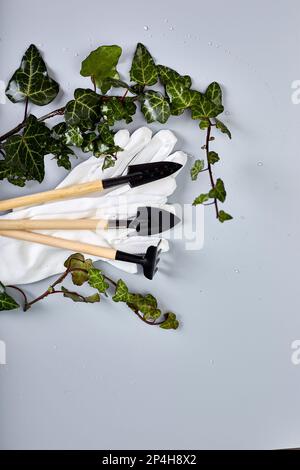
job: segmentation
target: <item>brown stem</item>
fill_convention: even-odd
[[[28,110],[28,106],[29,102],[28,97],[26,97],[25,105],[24,116],[24,122],[26,121],[27,117]]]
[[[8,285],[7,288],[9,288],[13,289],[17,291],[23,296],[24,300],[24,310],[25,312],[25,308],[28,303],[28,300],[26,295],[24,291],[20,288],[16,286],[12,285]]]
[[[205,144],[206,149],[206,153],[208,169],[212,189],[214,189],[215,185],[212,169],[212,167],[209,161],[209,146],[211,134],[211,129],[212,127],[211,122],[207,129],[206,140],[206,146]],[[215,198],[214,197],[214,202],[216,213],[216,218],[220,217],[219,216],[219,212],[217,199]]]

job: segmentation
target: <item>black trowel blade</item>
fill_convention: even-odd
[[[129,183],[132,188],[138,186],[148,183],[167,177],[178,171],[182,166],[181,164],[174,162],[170,162],[167,161],[163,162],[157,162],[144,164],[134,165],[129,166],[127,176],[130,176]]]
[[[176,225],[181,222],[180,218],[171,212],[157,207],[146,206],[144,207],[138,207],[137,214],[136,218],[131,221],[128,228],[134,228],[139,236],[148,236],[158,234],[167,231],[171,229]]]

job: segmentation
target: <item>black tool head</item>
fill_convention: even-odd
[[[132,165],[128,166],[128,171],[126,176],[129,176],[129,186],[134,187],[148,183],[167,177],[179,170],[182,166],[181,164],[174,162],[164,161],[166,162],[157,162],[144,164]]]
[[[141,236],[148,236],[160,233],[167,231],[171,229],[180,222],[180,219],[174,214],[166,210],[160,208],[147,206],[137,208],[137,216],[132,220],[128,222],[128,228],[133,228]]]
[[[158,269],[158,264],[160,260],[159,256],[161,252],[159,248],[161,242],[159,242],[159,243],[156,247],[154,246],[150,246],[147,250],[142,262],[141,263],[143,267],[143,271],[146,278],[152,280],[154,276]]]
[[[157,270],[158,263],[160,259],[159,256],[161,252],[159,247],[161,240],[157,246],[150,246],[147,250],[145,254],[133,254],[121,251],[116,251],[115,259],[121,261],[126,261],[126,262],[138,264],[142,266],[145,277],[151,280],[154,276]]]

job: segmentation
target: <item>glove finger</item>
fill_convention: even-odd
[[[157,132],[146,147],[135,156],[133,163],[135,164],[139,164],[152,162],[157,161],[164,161],[167,157],[172,151],[177,141],[176,137],[171,131],[167,130],[162,130]]]

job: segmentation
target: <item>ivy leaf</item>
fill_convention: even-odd
[[[84,133],[83,136],[83,142],[81,146],[81,150],[86,153],[89,152],[93,152],[94,148],[94,143],[95,141],[98,137],[96,133],[95,132],[91,132],[89,133]]]
[[[230,139],[232,138],[231,132],[229,130],[225,124],[221,121],[215,118],[216,126],[216,128],[220,130],[222,133],[227,134]]]
[[[193,181],[197,180],[198,175],[204,168],[204,160],[199,160],[199,159],[195,161],[193,166],[190,172],[191,176],[191,178]]]
[[[67,289],[63,286],[62,285],[61,289],[64,293],[64,297],[68,298],[75,302],[92,303],[100,302],[100,297],[98,293],[93,294],[89,296],[83,296],[75,292],[73,292]]]
[[[205,93],[205,96],[212,102],[216,105],[218,106],[222,106],[222,91],[220,85],[216,82],[212,82],[208,87]]]
[[[99,46],[96,50],[92,51],[86,59],[82,63],[80,72],[82,76],[90,76],[97,86],[104,94],[111,88],[111,85],[107,79],[108,78],[118,79],[119,75],[116,68],[120,57],[122,53],[122,47],[115,45],[111,45],[107,46]]]
[[[20,307],[19,305],[11,296],[7,294],[5,286],[0,282],[0,311],[6,311],[16,309]]]
[[[115,166],[116,160],[112,155],[108,155],[106,156],[105,156],[102,167],[102,170],[108,169],[109,168]]]
[[[83,255],[79,253],[74,253],[65,261],[64,265],[71,273],[72,278],[72,282],[76,285],[80,286],[89,280],[89,270],[93,267],[93,263],[90,259],[86,259]]]
[[[220,160],[220,159],[217,153],[213,151],[210,151],[208,154],[208,163],[213,164],[214,164]]]
[[[143,96],[142,101],[142,105],[141,109],[147,121],[147,123],[151,123],[157,121],[163,124],[167,121],[171,113],[170,110],[170,106],[168,102],[162,94],[158,92],[150,90],[146,92]]]
[[[78,126],[69,126],[65,134],[65,141],[66,145],[73,145],[79,147],[82,145],[83,141],[83,136],[81,130]]]
[[[210,118],[215,117],[219,114],[223,112],[224,109],[222,105],[216,104],[207,98],[207,96],[200,93],[201,92],[194,91],[194,100],[191,107],[192,113],[192,119],[201,119],[201,120]]]
[[[210,196],[208,195],[210,194],[200,194],[199,196],[194,199],[193,203],[194,207],[196,205],[202,204],[207,201],[208,201]]]
[[[82,127],[83,122],[88,128],[92,128],[95,123],[100,120],[101,115],[100,108],[100,98],[98,94],[93,91],[89,89],[79,89],[81,88],[75,90],[74,95],[74,99],[67,103],[65,110],[65,119],[68,125],[79,125]]]
[[[157,67],[160,79],[160,80],[165,86],[166,92],[171,103],[171,113],[174,115],[179,115],[183,113],[185,109],[189,108],[192,104],[195,98],[194,92],[190,89],[191,83],[191,79],[189,75],[182,76],[174,70],[165,66],[159,65]]]
[[[113,301],[118,302],[127,302],[129,294],[129,292],[128,288],[125,283],[121,278],[120,280],[118,280],[114,295],[112,298]]]
[[[58,83],[49,76],[46,65],[41,56],[39,51],[36,46],[32,44],[25,53],[22,59],[20,67],[15,72],[11,78],[6,89],[6,94],[10,101],[14,103],[25,101],[27,99],[33,103],[40,106],[47,105],[57,96],[59,89]]]
[[[104,122],[105,123],[100,123],[98,126],[98,130],[99,136],[104,143],[110,146],[114,146],[115,145],[114,138],[114,133],[109,127],[108,123]]]
[[[75,155],[73,151],[66,143],[67,139],[66,138],[67,126],[65,122],[62,122],[53,127],[51,131],[51,139],[48,146],[48,152],[54,155],[56,159],[58,167],[63,167],[67,170],[71,170],[71,164],[70,157]]]
[[[95,268],[91,268],[89,271],[89,277],[88,282],[90,286],[96,289],[101,293],[106,293],[107,289],[109,288],[109,284],[106,281],[104,276],[101,271],[101,270]]]
[[[119,79],[109,77],[105,80],[105,84],[109,85],[110,87],[119,88],[124,88],[130,91],[131,91],[131,86],[125,82]]]
[[[161,315],[161,310],[157,308],[157,302],[154,296],[148,294],[145,296],[138,294],[129,294],[127,298],[127,304],[133,311],[137,312],[141,312],[146,320],[150,320],[154,321],[158,319]]]
[[[216,183],[214,188],[210,190],[209,195],[210,198],[218,199],[219,201],[224,202],[226,198],[226,192],[223,181],[221,179],[217,179]]]
[[[206,129],[210,126],[210,122],[209,119],[204,119],[200,121],[199,126],[201,130],[205,130]]]
[[[134,56],[130,72],[130,76],[131,80],[143,86],[148,85],[153,85],[157,82],[158,78],[158,73],[157,68],[151,55],[147,49],[142,43],[138,43]]]
[[[225,221],[233,219],[233,217],[229,214],[222,210],[218,212],[220,213],[219,214],[218,218],[221,223],[223,223]]]
[[[122,100],[117,97],[111,97],[108,102],[104,102],[101,106],[101,111],[106,122],[111,126],[117,121],[124,120],[128,123],[132,121],[132,117],[131,116],[135,114],[136,110],[136,106],[132,99],[133,98],[126,98]]]
[[[43,122],[39,122],[35,116],[30,115],[27,119],[25,128],[22,135],[14,135],[8,138],[4,144],[4,149],[6,154],[5,163],[10,170],[12,175],[14,174],[14,168],[19,176],[21,174],[27,180],[37,180],[39,183],[43,181],[45,172],[44,165],[44,157],[48,152],[47,146],[49,145],[50,137],[50,131]]]
[[[172,329],[176,330],[179,326],[179,323],[177,319],[175,314],[171,312],[169,312],[165,314],[165,318],[164,322],[160,325],[161,328],[166,329]]]

